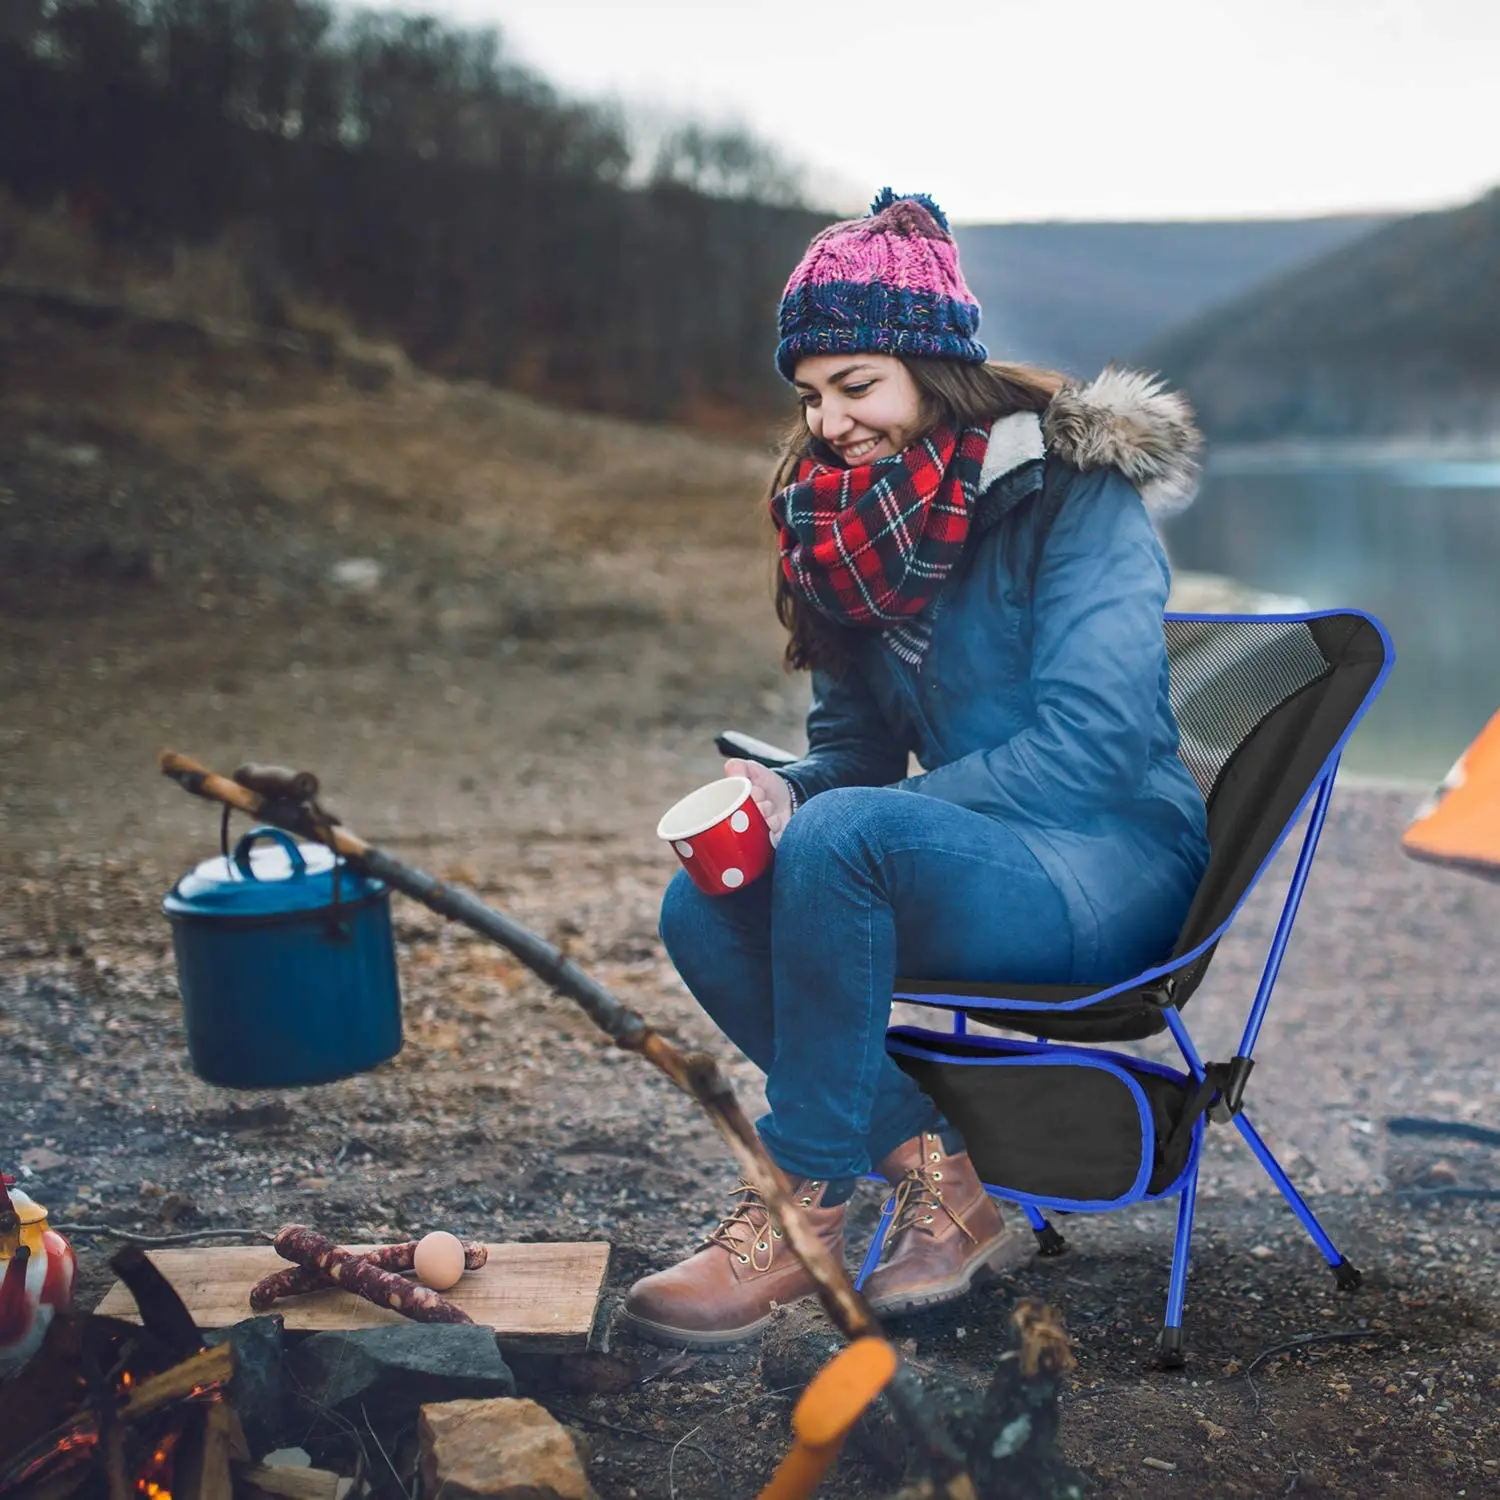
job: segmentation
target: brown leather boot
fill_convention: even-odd
[[[815,1294],[815,1285],[791,1250],[757,1190],[742,1179],[737,1189],[738,1203],[694,1254],[675,1266],[637,1281],[628,1293],[619,1317],[625,1326],[651,1341],[694,1348],[719,1348],[750,1337],[768,1323],[774,1306],[792,1304]],[[793,1196],[817,1234],[839,1264],[843,1263],[846,1206],[821,1207],[826,1181],[801,1179],[792,1181]]]
[[[895,1210],[884,1258],[862,1287],[863,1295],[876,1315],[900,1314],[953,1301],[969,1292],[976,1276],[1018,1261],[1024,1253],[1020,1240],[1007,1229],[995,1201],[986,1194],[966,1152],[945,1153],[938,1133],[925,1133],[902,1144],[878,1165],[879,1172],[894,1188]]]

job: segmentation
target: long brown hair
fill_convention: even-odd
[[[899,357],[920,390],[922,401],[922,435],[939,425],[986,425],[1018,411],[1042,412],[1066,382],[1064,374],[1043,368],[1002,362],[969,363],[948,359]],[[789,585],[778,559],[775,590],[776,615],[789,634],[783,661],[788,670],[818,669],[838,673],[849,665],[852,628],[839,625],[801,599]],[[799,462],[808,455],[812,437],[802,410],[785,431],[768,494],[772,496],[793,481]]]

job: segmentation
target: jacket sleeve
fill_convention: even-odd
[[[872,786],[888,785],[904,775],[908,764],[908,748],[891,731],[870,688],[853,663],[838,676],[815,670],[812,675],[812,697],[806,723],[809,749],[803,758],[777,770],[792,784],[801,801],[833,787],[857,785]]]
[[[1162,620],[1170,582],[1166,559],[1137,491],[1117,470],[1103,469],[1071,475],[1070,489],[1043,544],[1033,600],[1033,650],[1030,673],[1034,715],[1030,724],[1001,745],[969,754],[900,783],[904,789],[939,797],[988,815],[1057,824],[1082,818],[1133,795],[1145,777],[1167,661]]]

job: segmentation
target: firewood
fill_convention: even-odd
[[[255,1465],[241,1468],[237,1472],[238,1483],[246,1500],[337,1500],[352,1482],[334,1472],[311,1468],[297,1468]]]
[[[121,1409],[121,1418],[127,1424],[136,1422],[153,1412],[180,1400],[228,1383],[234,1372],[234,1348],[227,1342],[202,1351],[168,1370],[140,1382]]]
[[[203,1339],[180,1297],[169,1281],[156,1269],[140,1246],[128,1245],[111,1257],[110,1266],[132,1294],[146,1329],[168,1347],[177,1358],[184,1358],[202,1347]]]
[[[234,1500],[230,1466],[234,1436],[231,1409],[221,1398],[205,1406],[185,1432],[177,1448],[173,1471],[172,1492],[176,1500]]]

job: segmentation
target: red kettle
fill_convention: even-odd
[[[0,1380],[20,1369],[38,1349],[55,1314],[70,1308],[76,1272],[76,1258],[72,1247],[62,1235],[49,1227],[46,1210],[15,1186],[15,1179],[0,1173]]]

